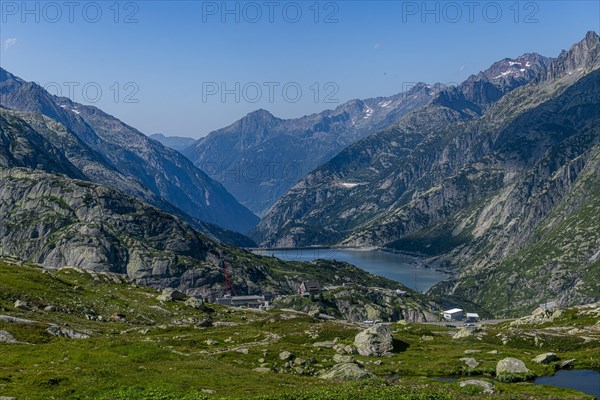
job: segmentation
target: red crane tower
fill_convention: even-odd
[[[226,294],[228,297],[230,294],[230,289],[236,297],[237,293],[233,284],[227,272],[228,268],[227,264],[224,259],[222,262],[223,264],[223,273],[225,278]]]

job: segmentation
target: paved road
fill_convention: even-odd
[[[465,322],[459,321],[455,322],[447,321],[442,321],[438,322],[424,322],[424,324],[431,324],[433,325],[444,326],[461,327],[467,325]],[[497,319],[493,320],[483,320],[476,323],[473,324],[475,325],[491,325],[501,323],[506,321],[510,321],[513,319]]]

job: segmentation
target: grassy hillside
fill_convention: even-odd
[[[491,381],[497,361],[508,356],[520,358],[538,375],[551,374],[558,366],[557,362],[544,366],[530,363],[532,357],[545,351],[555,351],[561,359],[575,358],[575,368],[600,368],[600,314],[580,314],[579,310],[568,310],[554,319],[515,325],[486,326],[482,331],[464,339],[451,339],[457,329],[434,325],[397,323],[391,325],[394,331],[394,355],[382,358],[352,355],[353,359],[375,375],[371,380],[355,383],[340,383],[319,379],[319,374],[335,365],[333,348],[314,344],[329,341],[350,345],[361,327],[357,324],[316,320],[303,313],[279,310],[263,311],[229,308],[210,304],[194,309],[183,302],[158,302],[156,290],[138,286],[117,275],[102,273],[95,274],[69,268],[48,272],[36,267],[1,262],[0,267],[0,330],[9,334],[18,343],[0,343],[0,396],[13,396],[19,399],[181,399],[244,398],[277,399],[465,399],[486,397],[472,387],[460,388],[457,382],[442,382],[427,377],[452,375],[460,379],[476,376]],[[495,398],[591,398],[575,391],[523,383],[513,384],[495,382]],[[470,369],[461,359],[474,356],[480,364]],[[281,361],[281,351],[293,352],[294,361]],[[562,326],[580,330],[556,335],[556,328]],[[465,357],[465,349],[478,351]],[[70,338],[76,332],[88,337]]]

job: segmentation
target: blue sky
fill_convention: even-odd
[[[306,1],[209,2],[201,1],[84,1],[26,2],[1,0],[0,5],[0,66],[24,79],[38,82],[55,94],[60,93],[80,102],[97,106],[146,133],[162,132],[168,135],[199,137],[233,122],[254,109],[265,108],[280,118],[292,118],[332,108],[350,99],[374,97],[395,94],[417,82],[459,82],[504,57],[515,57],[528,51],[554,57],[581,39],[588,30],[600,31],[600,6],[598,1],[479,1],[434,2],[390,1],[372,2],[350,1],[324,2]]]

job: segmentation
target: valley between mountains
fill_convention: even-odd
[[[573,368],[597,374],[600,362],[600,36],[591,30],[575,45],[552,58],[533,53],[503,59],[457,85],[419,82],[397,95],[345,102],[337,108],[293,119],[279,119],[263,108],[198,140],[156,134],[148,136],[98,108],[48,93],[43,87],[0,69],[0,399],[92,398],[109,399],[350,399],[593,398],[581,391],[533,384],[534,378]],[[323,247],[369,249],[416,256],[420,266],[445,271],[450,277],[424,293],[339,260],[286,261],[253,253],[253,249]],[[442,311],[457,307],[478,314],[476,324],[444,324]],[[259,172],[252,180],[243,174],[251,169]]]

